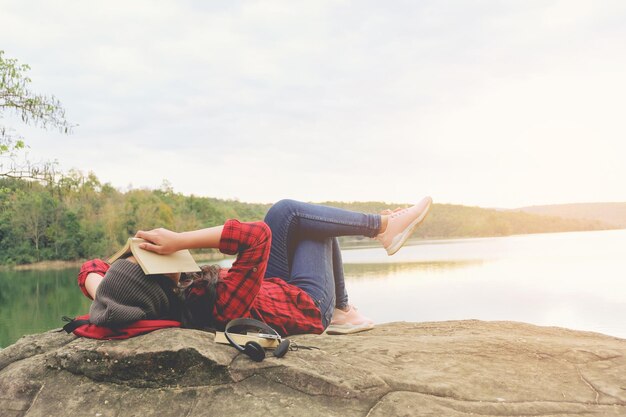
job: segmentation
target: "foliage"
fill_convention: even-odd
[[[243,221],[262,220],[270,204],[255,204],[175,193],[169,186],[158,190],[134,189],[123,193],[107,184],[101,184],[95,175],[71,171],[54,183],[43,184],[22,179],[0,178],[0,264],[18,264],[49,260],[74,260],[107,256],[113,253],[131,236],[141,229],[164,227],[179,231],[196,229],[222,224],[229,218],[237,218]],[[601,229],[606,227],[600,222],[572,220],[516,212],[491,210],[474,207],[434,204],[427,221],[416,231],[416,237],[435,238],[498,236],[513,234]],[[355,203],[327,202],[323,204],[369,213],[377,213],[386,208],[397,207],[380,202],[359,202]],[[342,243],[354,242],[358,237],[342,238]],[[359,238],[368,243],[368,238]]]
[[[270,205],[264,204],[247,204],[238,202],[177,194],[171,190],[156,190],[134,189],[123,194],[107,184],[103,184],[92,174],[85,175],[76,171],[71,171],[55,182],[46,184],[20,179],[0,178],[0,264],[20,264],[48,260],[73,260],[107,256],[115,252],[128,237],[134,235],[138,230],[165,227],[175,230],[189,230],[217,225],[229,218],[238,218],[245,221],[262,219]]]
[[[26,75],[30,68],[27,64],[19,64],[17,60],[4,57],[4,51],[0,50],[0,176],[39,179],[49,180],[53,172],[51,163],[45,163],[41,165],[32,165],[27,161],[19,162],[17,156],[26,146],[22,137],[12,129],[2,124],[2,117],[5,112],[11,112],[19,116],[23,123],[38,126],[44,129],[50,127],[58,128],[62,133],[69,133],[72,127],[65,118],[65,111],[58,100],[54,96],[37,94],[30,90],[31,79]]]

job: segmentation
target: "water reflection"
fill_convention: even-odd
[[[61,317],[65,315],[74,316],[87,313],[89,309],[90,301],[81,294],[76,284],[76,277],[78,270],[73,268],[66,270],[40,271],[0,271],[0,347],[4,347],[13,342],[23,335],[45,331],[62,325]]]
[[[344,270],[346,277],[350,280],[356,280],[364,278],[379,278],[389,276],[395,276],[414,272],[418,274],[420,270],[429,272],[436,271],[444,271],[453,269],[464,268],[473,265],[482,265],[484,261],[478,260],[460,260],[458,261],[413,262],[395,263],[370,263],[344,264]]]
[[[522,321],[542,325],[569,327],[575,329],[596,331],[626,338],[626,282],[623,278],[626,274],[626,230],[614,231],[515,236],[506,238],[466,239],[450,242],[424,243],[402,249],[403,259],[414,261],[398,264],[387,263],[396,257],[389,257],[379,248],[344,251],[344,260],[358,263],[345,265],[346,279],[351,301],[360,306],[362,311],[378,322],[401,321],[431,321],[469,319]],[[451,259],[434,262],[414,262],[422,258]]]

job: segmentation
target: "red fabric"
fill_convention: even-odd
[[[100,326],[93,324],[85,324],[80,326],[73,330],[73,333],[78,336],[96,339],[104,339],[108,340],[119,339],[126,339],[160,329],[165,328],[180,327],[181,323],[177,321],[165,320],[140,320],[129,324],[124,327],[116,328],[112,328]],[[88,320],[90,315],[85,315],[74,318],[76,320]]]
[[[104,276],[110,267],[109,264],[100,259],[94,259],[84,263],[82,265],[77,278],[79,286],[84,295],[91,299],[93,299],[86,290],[85,283],[88,274],[92,273],[96,273],[102,276]]]
[[[320,311],[308,294],[299,288],[289,284],[280,278],[264,278],[271,245],[271,229],[263,222],[242,222],[232,219],[225,223],[219,246],[221,252],[227,254],[239,254],[231,269],[222,271],[222,279],[217,284],[217,297],[214,308],[214,320],[224,327],[230,320],[241,317],[251,317],[265,322],[282,335],[310,333],[321,333],[325,330],[322,325]]]

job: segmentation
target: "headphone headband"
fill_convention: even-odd
[[[258,329],[265,332],[270,335],[275,336],[280,343],[278,348],[274,352],[274,356],[281,357],[285,354],[289,347],[290,340],[286,339],[283,341],[280,335],[271,327],[265,323],[251,318],[240,318],[231,320],[226,326],[224,333],[229,343],[239,351],[244,353],[255,361],[260,362],[265,358],[265,351],[261,345],[254,341],[248,341],[243,347],[234,341],[229,332],[237,328],[243,328],[250,327]]]
[[[263,331],[268,334],[275,335],[280,341],[282,337],[271,327],[265,323],[255,319],[249,318],[238,318],[232,320],[226,325],[224,333],[227,339],[232,344],[236,345],[236,347],[242,347],[234,342],[228,333],[231,332],[237,333],[232,329],[243,327],[252,327]]]

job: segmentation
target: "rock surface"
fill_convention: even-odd
[[[507,322],[456,321],[432,323],[394,323],[379,326],[373,331],[348,336],[300,336],[291,339],[301,344],[318,346],[320,350],[290,352],[283,360],[271,357],[260,363],[253,362],[230,347],[215,344],[213,334],[194,330],[166,329],[124,341],[101,341],[79,338],[54,331],[26,337],[0,352],[0,416],[228,416],[436,416],[626,416],[626,340],[597,334]]]

